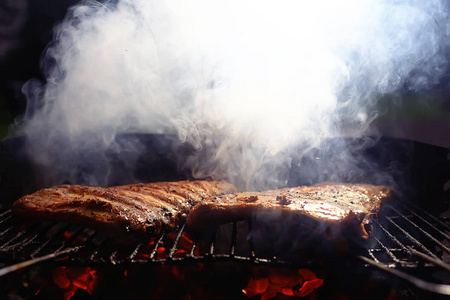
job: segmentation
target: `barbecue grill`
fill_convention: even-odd
[[[28,226],[18,226],[14,224],[9,210],[1,214],[1,252],[3,261],[7,261],[9,265],[0,270],[0,275],[6,276],[11,272],[48,261],[55,265],[74,266],[130,266],[134,264],[146,265],[165,264],[180,264],[226,262],[225,261],[283,267],[306,267],[313,268],[323,267],[313,261],[287,260],[278,257],[276,253],[266,254],[250,237],[245,245],[239,244],[239,235],[252,237],[252,221],[240,222],[245,224],[234,223],[214,228],[208,234],[206,247],[198,247],[198,241],[187,238],[184,225],[175,233],[163,232],[160,236],[143,241],[129,248],[117,248],[101,233],[85,227],[61,222],[46,222]],[[418,288],[438,294],[450,295],[450,285],[442,284],[442,273],[439,280],[433,279],[433,274],[437,274],[441,271],[445,272],[447,279],[450,274],[450,266],[447,262],[450,253],[448,232],[450,228],[449,220],[445,218],[437,218],[421,209],[403,206],[395,207],[389,205],[385,210],[384,215],[374,222],[374,231],[370,242],[372,246],[362,255],[358,256],[361,267],[380,269],[406,281]],[[228,236],[229,240],[225,244],[222,236]]]
[[[253,266],[322,269],[337,268],[326,262],[287,254],[273,246],[270,235],[265,241],[255,234],[255,220],[250,219],[220,226],[209,230],[201,236],[192,236],[184,224],[175,232],[165,231],[156,237],[150,237],[130,246],[117,246],[101,232],[86,227],[64,222],[44,222],[33,224],[18,223],[12,216],[7,206],[0,214],[0,255],[1,259],[0,280],[7,280],[41,266],[83,266],[118,269],[122,270],[138,266],[150,270],[159,266],[192,266],[200,264],[211,265],[225,263]],[[390,284],[394,282],[404,288],[413,290],[416,295],[425,295],[438,298],[442,295],[450,295],[450,220],[445,199],[446,193],[443,188],[448,179],[447,160],[448,149],[413,142],[414,150],[411,158],[413,163],[408,166],[408,172],[419,173],[419,177],[413,177],[412,181],[416,184],[424,187],[415,199],[395,199],[385,204],[377,217],[373,219],[372,234],[363,251],[344,259],[335,265],[370,274],[375,273]],[[388,139],[381,142],[383,148],[394,141]],[[380,161],[380,165],[392,163],[392,156],[386,162]],[[368,150],[373,156],[377,151],[373,148]]]

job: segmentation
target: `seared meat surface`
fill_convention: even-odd
[[[214,197],[199,203],[190,211],[187,220],[188,229],[193,232],[200,231],[207,226],[214,226],[238,220],[242,220],[257,216],[261,219],[266,218],[276,222],[287,222],[305,224],[312,230],[323,232],[325,227],[333,228],[336,233],[336,228],[346,228],[363,238],[368,237],[363,225],[369,223],[369,215],[377,213],[383,200],[389,198],[392,192],[392,187],[362,184],[321,183],[313,186],[305,186],[258,192],[244,192]]]
[[[12,213],[17,218],[28,221],[43,221],[48,220],[65,221],[85,225],[100,230],[118,240],[126,237],[129,232],[139,235],[145,233],[157,234],[164,228],[176,228],[180,221],[184,219],[192,206],[205,198],[231,192],[236,192],[236,188],[232,185],[223,181],[180,181],[178,182],[168,182],[141,184],[136,184],[106,188],[75,185],[62,185],[40,190],[30,195],[26,195],[15,202],[12,207]]]

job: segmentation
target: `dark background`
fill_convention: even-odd
[[[24,83],[32,78],[44,79],[40,70],[40,58],[46,47],[53,37],[53,27],[60,22],[64,17],[68,8],[78,2],[77,0],[0,0],[0,139],[6,137],[9,129],[13,130],[10,125],[14,123],[14,118],[24,112],[26,102],[21,90]]]

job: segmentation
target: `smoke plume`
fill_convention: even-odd
[[[47,80],[44,84],[31,79],[23,88],[28,100],[27,110],[22,119],[22,131],[29,139],[29,151],[36,164],[46,170],[42,186],[64,182],[103,185],[115,183],[110,157],[104,153],[115,153],[114,160],[131,169],[138,163],[138,157],[145,156],[145,147],[139,140],[118,141],[118,135],[129,133],[162,134],[170,138],[171,157],[181,169],[190,170],[194,178],[228,179],[243,189],[257,189],[279,187],[288,184],[290,168],[304,157],[318,154],[311,149],[320,149],[322,155],[331,149],[321,147],[325,141],[351,129],[353,136],[363,136],[373,120],[377,118],[376,99],[405,87],[413,91],[426,89],[435,85],[446,70],[445,42],[450,30],[445,2],[436,0],[420,1],[356,0],[334,1],[243,1],[169,0],[165,1],[122,0],[104,2],[84,1],[70,9],[64,21],[55,29],[55,38],[43,55],[42,68]],[[356,172],[346,167],[327,179],[339,180],[348,179]],[[134,181],[133,174],[124,172],[121,181]],[[181,145],[188,147],[189,153],[178,151]],[[349,154],[344,149],[342,158]]]

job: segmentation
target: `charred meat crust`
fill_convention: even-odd
[[[175,229],[186,216],[193,203],[197,203],[208,197],[236,191],[234,186],[223,181],[181,181],[177,182],[169,182],[129,185],[106,188],[75,185],[62,185],[44,189],[18,199],[12,206],[12,212],[15,218],[27,221],[65,221],[88,226],[102,231],[118,242],[130,240],[145,234],[157,234],[163,229]]]
[[[187,219],[187,224],[190,231],[195,233],[200,231],[205,227],[218,225],[251,218],[257,215],[262,215],[274,217],[279,221],[288,222],[306,222],[345,229],[358,235],[363,239],[369,237],[363,226],[369,222],[370,215],[377,213],[383,200],[390,197],[393,189],[389,187],[366,184],[321,183],[313,186],[306,186],[259,192],[252,192],[236,193],[212,198],[198,204],[191,210]]]

